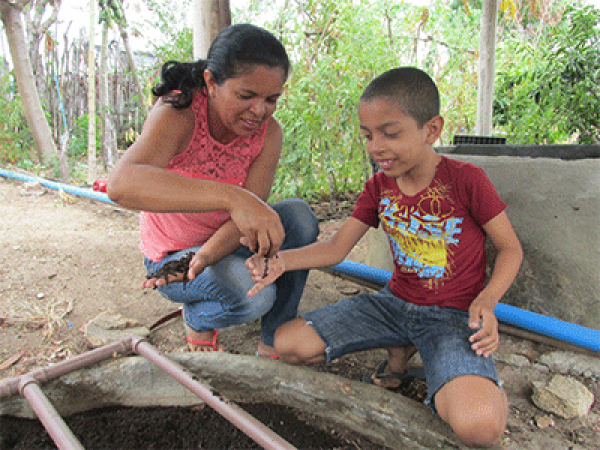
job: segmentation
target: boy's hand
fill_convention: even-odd
[[[472,343],[471,347],[477,354],[487,358],[498,349],[499,343],[498,322],[494,313],[488,302],[479,297],[474,300],[469,309],[469,325],[471,329],[480,329],[468,339]]]
[[[265,287],[272,283],[285,272],[285,265],[282,258],[277,254],[269,259],[256,254],[246,260],[245,264],[250,273],[255,284],[250,290],[247,295],[251,297],[255,295]]]

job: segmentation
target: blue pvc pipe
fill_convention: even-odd
[[[499,321],[583,347],[600,352],[600,331],[525,310],[505,304],[499,303],[494,311]],[[0,168],[0,176],[8,177],[27,182],[33,181],[38,182],[43,186],[54,189],[61,189],[66,192],[74,195],[83,196],[115,205],[106,194],[89,189],[77,187],[51,181],[41,178],[10,171]],[[383,286],[391,280],[392,272],[347,260],[329,269],[350,275]]]
[[[61,190],[67,193],[90,198],[117,206],[119,206],[108,198],[107,194],[90,189],[73,186],[48,180],[43,178],[6,170],[7,169],[0,168],[0,176],[11,178],[26,182],[37,182],[41,185],[52,189]]]
[[[600,331],[525,310],[499,302],[493,311],[499,321],[567,342],[596,351],[600,351]],[[347,260],[329,269],[336,271],[384,286],[391,278],[392,272]]]

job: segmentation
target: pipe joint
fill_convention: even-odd
[[[19,378],[18,387],[19,392],[21,396],[24,396],[24,391],[25,389],[28,385],[33,383],[39,387],[40,385],[39,381],[33,376],[31,374],[27,374]]]
[[[141,354],[140,353],[137,348],[140,343],[149,341],[145,338],[144,338],[137,336],[133,336],[130,338],[128,338],[130,343],[131,350],[137,354]]]

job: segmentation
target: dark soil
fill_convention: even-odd
[[[168,407],[136,408],[116,407],[90,411],[65,418],[65,422],[86,449],[150,450],[177,449],[259,449],[263,448],[208,406],[203,408]],[[298,448],[326,450],[331,449],[380,449],[360,436],[344,434],[334,430],[326,431],[309,424],[310,418],[299,417],[297,412],[288,407],[270,404],[247,404],[240,407],[268,426],[283,438]],[[22,450],[55,449],[54,443],[39,421],[0,416],[0,428],[2,432],[0,446],[2,450]]]
[[[169,275],[173,276],[177,276],[183,273],[183,282],[185,288],[185,284],[188,280],[187,275],[189,270],[189,266],[192,259],[195,254],[194,252],[189,252],[183,258],[165,263],[159,270],[152,274],[145,277],[148,279],[152,278],[163,279],[168,285],[169,281]]]
[[[70,429],[86,449],[110,450],[217,449],[258,449],[262,447],[210,407],[204,405],[197,407],[154,407],[142,408],[116,407],[93,410],[63,418]],[[382,447],[373,443],[354,431],[335,429],[322,423],[321,419],[285,406],[267,403],[238,405],[298,449],[331,450],[349,450],[353,449],[378,450]],[[56,445],[39,420],[0,416],[0,450],[36,450],[57,449]],[[362,373],[348,360],[332,366],[318,365],[314,369],[356,379]],[[426,385],[422,380],[405,381],[397,392],[421,402],[426,395]]]
[[[219,414],[208,406],[204,405],[199,407],[151,407],[147,408],[113,407],[89,411],[64,418],[67,425],[86,449],[110,450],[217,449],[258,449],[262,447]],[[325,450],[381,450],[381,446],[369,441],[355,431],[336,429],[324,423],[322,419],[286,406],[268,403],[238,405],[298,449]],[[48,450],[57,448],[52,439],[38,420],[24,419],[0,415],[0,450]],[[344,358],[335,365],[320,364],[313,366],[315,370],[334,374],[356,380],[364,379],[364,369],[356,365],[351,358]],[[396,392],[422,402],[427,393],[426,382],[416,379],[404,381]]]

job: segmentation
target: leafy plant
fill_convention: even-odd
[[[439,145],[448,145],[455,134],[473,132],[475,127],[481,10],[482,0],[434,0],[426,7],[390,0],[324,0],[268,2],[249,0],[242,10],[234,10],[233,23],[248,22],[264,26],[282,40],[292,60],[293,68],[276,114],[285,132],[284,146],[273,194],[276,198],[329,196],[360,190],[371,169],[358,129],[357,104],[364,87],[376,76],[393,67],[408,65],[420,67],[431,75],[439,87],[445,126]],[[583,143],[598,142],[599,118],[598,80],[600,71],[599,10],[564,0],[557,0],[548,8],[539,8],[539,2],[502,0],[497,36],[494,117],[495,131],[506,135],[510,144],[551,144],[577,141]],[[155,83],[162,63],[171,59],[189,61],[193,60],[192,33],[187,20],[191,0],[146,0],[145,4],[154,14],[144,26],[152,31],[154,50],[160,61],[142,76],[149,80],[146,89]],[[10,82],[2,78],[0,90],[0,115],[5,125],[0,127],[0,158],[17,160],[26,165],[32,142],[21,113],[14,105],[15,93]],[[70,155],[84,155],[87,148],[87,116],[82,116],[73,127],[69,144]],[[114,113],[124,122],[135,120],[128,105],[123,101]],[[134,138],[135,134],[118,138],[122,146]],[[129,133],[134,128],[128,123],[121,128]]]
[[[74,123],[71,130],[68,143],[68,152],[69,156],[75,159],[85,157],[88,151],[88,126],[89,116],[86,114],[77,118]],[[100,133],[96,133],[96,153],[98,153],[102,146]]]
[[[440,85],[448,125],[444,140],[461,126],[475,122],[476,80],[476,52],[472,47],[473,39],[465,39],[465,35],[475,35],[480,14],[453,16],[441,1],[431,8],[418,8],[411,5],[384,0],[365,2],[321,0],[308,2],[297,1],[281,10],[277,20],[263,24],[281,38],[293,60],[293,71],[276,114],[285,132],[284,150],[274,189],[277,196],[322,196],[360,190],[371,169],[359,132],[356,108],[362,91],[374,77],[393,67],[404,65],[417,65],[430,73]],[[254,22],[264,15],[262,3],[253,0],[241,20]]]
[[[583,144],[598,143],[600,136],[600,101],[598,87],[600,80],[600,32],[598,26],[600,12],[592,7],[574,8],[569,6],[555,24],[543,30],[544,36],[536,47],[525,41],[502,47],[500,52],[501,68],[497,76],[494,109],[495,124],[512,135],[512,144],[554,144],[575,141]]]
[[[1,68],[0,75],[0,162],[4,163],[15,164],[24,168],[28,168],[32,167],[31,153],[33,146],[33,139],[27,122],[24,113],[23,107],[18,95],[12,74],[6,70],[6,64],[3,59],[0,63]]]
[[[152,42],[152,46],[161,63],[169,60],[190,61],[193,59],[193,31],[188,25],[187,15],[189,14],[191,0],[185,0],[181,1],[173,0],[146,0],[146,5],[153,14],[152,19],[148,20],[147,27],[154,29],[158,29],[158,33],[154,33],[154,38]]]

